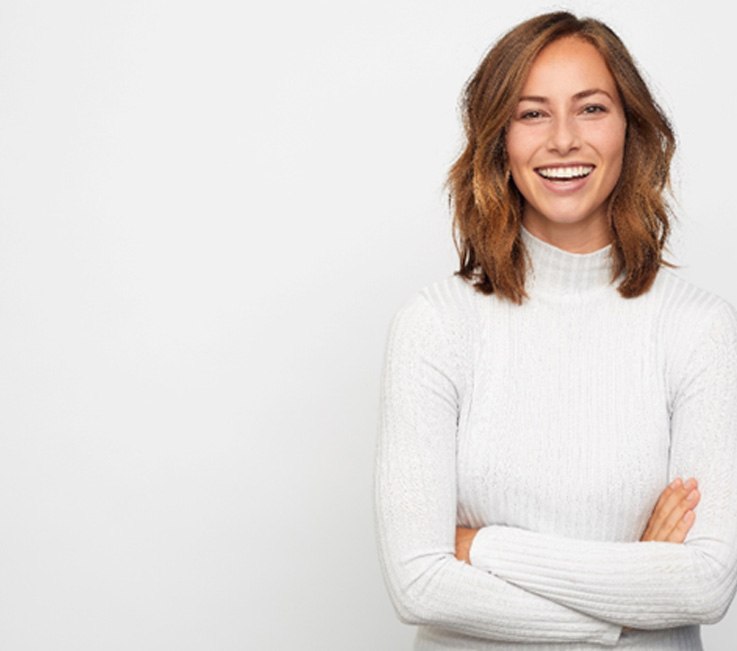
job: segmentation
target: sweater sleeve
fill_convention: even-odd
[[[534,593],[602,619],[635,628],[659,629],[691,624],[711,624],[719,621],[726,613],[737,589],[737,311],[725,300],[709,316],[705,326],[675,365],[676,382],[671,412],[671,444],[667,479],[696,477],[702,498],[695,509],[696,517],[683,545],[661,541],[611,542],[582,540],[507,526],[490,526],[479,530],[472,543],[470,557],[473,565]]]
[[[396,313],[389,330],[381,388],[381,412],[374,479],[374,511],[379,555],[385,582],[399,619],[404,623],[434,626],[480,638],[513,642],[592,642],[613,647],[618,641],[621,628],[527,591],[455,558],[456,496],[456,435],[462,382],[460,368],[452,352],[438,311],[424,295],[419,293]]]

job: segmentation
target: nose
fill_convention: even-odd
[[[571,117],[562,117],[552,121],[549,134],[548,143],[548,149],[559,153],[564,154],[574,149],[578,149],[580,145],[580,138],[575,120]]]

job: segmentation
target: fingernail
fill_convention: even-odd
[[[671,488],[675,488],[679,485],[681,481],[680,477],[678,477],[671,482],[670,486]]]

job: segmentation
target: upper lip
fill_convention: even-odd
[[[536,170],[545,169],[556,168],[575,167],[582,166],[591,167],[595,167],[595,165],[591,163],[574,161],[572,162],[558,163],[554,163],[536,166],[534,169]]]

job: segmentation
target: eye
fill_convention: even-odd
[[[583,112],[589,114],[602,113],[607,111],[606,107],[599,105],[587,105],[583,110]]]
[[[520,119],[526,120],[530,120],[538,118],[543,114],[540,111],[536,110],[531,110],[523,113],[520,117]]]

